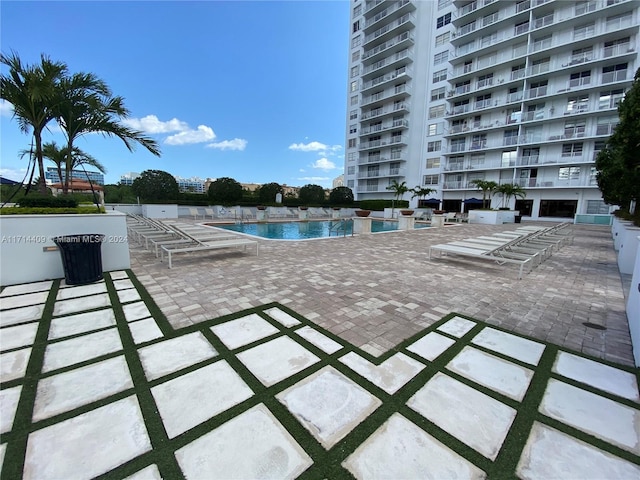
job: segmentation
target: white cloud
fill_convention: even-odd
[[[320,142],[313,141],[306,144],[302,143],[295,144],[297,143],[292,144],[288,147],[290,150],[308,152],[321,152],[322,155],[326,155],[340,150],[343,148],[339,145],[329,146]]]
[[[300,181],[314,182],[327,181],[332,179],[329,177],[299,177],[296,179]]]
[[[180,145],[200,143],[211,141],[217,137],[211,128],[204,125],[199,125],[196,130],[189,129],[167,137],[163,142],[170,145]]]
[[[0,168],[0,176],[19,182],[24,179],[28,183],[28,177],[25,179],[25,175],[27,172],[26,168],[15,169],[11,168]],[[38,174],[36,170],[36,177]]]
[[[148,115],[140,119],[134,118],[130,118],[123,121],[124,124],[131,128],[142,131],[146,133],[153,134],[188,131],[189,127],[187,123],[174,118],[168,121],[160,121],[156,115]]]
[[[9,117],[13,115],[13,105],[7,101],[5,100],[0,100],[0,116],[5,116]]]
[[[337,169],[336,164],[326,158],[320,158],[310,166],[315,169],[320,169],[326,171]]]
[[[235,150],[244,151],[248,142],[244,139],[235,138],[232,140],[226,140],[219,142],[208,144],[207,147],[222,150]]]

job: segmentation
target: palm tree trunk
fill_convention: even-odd
[[[39,192],[43,195],[47,195],[47,190],[45,178],[45,171],[44,167],[42,147],[41,132],[34,130],[34,134],[36,146],[36,157],[38,165],[40,176],[39,180],[38,187]]]

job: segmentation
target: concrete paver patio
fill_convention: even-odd
[[[145,251],[132,246],[133,270],[107,273],[104,281],[90,286],[68,287],[58,280],[4,288],[0,295],[0,460],[2,478],[352,478],[478,478],[501,476],[528,478],[638,478],[640,474],[640,400],[637,369],[633,368],[622,286],[606,231],[596,228],[576,228],[574,244],[564,248],[519,281],[513,268],[460,261],[426,261],[428,244],[494,231],[495,227],[466,226],[434,230],[293,243],[263,241],[259,258],[230,254],[186,257],[171,271]],[[589,329],[583,322],[603,325],[607,330]]]

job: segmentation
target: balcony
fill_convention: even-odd
[[[624,55],[628,53],[633,53],[636,49],[629,43],[622,43],[624,44],[619,44],[606,47],[603,48],[603,58],[608,58],[621,55]]]
[[[377,140],[366,142],[361,142],[357,148],[361,151],[369,149],[389,147],[395,145],[407,144],[407,136],[395,136],[387,139],[382,140]]]
[[[602,74],[601,83],[603,84],[623,81],[627,80],[627,70],[616,70],[618,71],[607,72]]]
[[[540,87],[530,88],[527,92],[527,99],[536,98],[547,95],[547,86],[542,86]]]
[[[409,58],[412,53],[408,49],[401,51],[380,60],[372,64],[365,67],[362,75],[364,76],[388,66],[392,65],[397,62]]]
[[[390,107],[380,107],[364,113],[361,116],[361,120],[365,120],[369,119],[382,117],[386,115],[389,115],[398,113],[403,112],[403,113],[408,111],[408,104],[404,103],[395,104]]]
[[[388,41],[376,46],[372,49],[365,51],[362,56],[363,61],[375,56],[388,50],[395,46],[398,46],[404,43],[414,43],[414,36],[408,32],[404,32],[399,35]]]
[[[411,70],[406,67],[400,67],[397,71],[380,76],[373,79],[364,83],[361,90],[363,92],[371,88],[381,85],[385,83],[396,79],[400,77],[405,77],[409,79],[411,78],[410,74]]]
[[[361,103],[362,107],[381,101],[389,100],[395,97],[402,96],[410,95],[410,85],[403,85],[405,84],[397,86],[392,89],[388,89],[384,91],[362,98]]]
[[[391,177],[400,177],[405,176],[406,172],[404,168],[386,168],[382,169],[377,169],[369,170],[358,172],[357,177],[359,179],[388,178]]]
[[[381,11],[373,16],[374,17],[367,18],[364,30],[370,29],[373,25],[382,20],[385,19],[389,20],[393,14],[398,12],[404,7],[411,4],[411,0],[398,0],[390,6]],[[413,11],[415,10],[415,6],[411,5]]]
[[[409,122],[406,120],[398,120],[384,124],[374,125],[364,128],[360,131],[360,136],[374,134],[378,132],[382,132],[393,129],[408,128]]]
[[[391,36],[396,29],[400,27],[404,27],[407,29],[415,26],[415,18],[412,14],[408,13],[394,21],[388,24],[383,26],[377,30],[370,34],[365,36],[364,43],[365,45],[370,42],[379,39],[384,39],[385,36]]]

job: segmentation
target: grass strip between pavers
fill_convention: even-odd
[[[332,479],[353,478],[342,464],[357,448],[395,413],[399,413],[440,442],[484,471],[489,478],[515,478],[516,468],[534,422],[540,422],[630,462],[640,465],[640,457],[538,412],[549,379],[554,378],[636,409],[639,404],[553,373],[552,368],[559,351],[564,351],[633,373],[638,381],[638,369],[615,364],[564,349],[460,314],[452,313],[378,357],[361,350],[281,304],[271,303],[175,330],[132,271],[126,270],[127,274],[164,336],[136,346],[111,276],[104,276],[123,350],[42,374],[44,355],[48,340],[48,335],[60,281],[54,282],[46,302],[24,378],[3,383],[2,388],[23,385],[12,430],[2,435],[0,442],[7,443],[1,478],[22,479],[28,434],[36,430],[136,394],[153,449],[97,477],[104,479],[121,479],[155,463],[164,480],[184,478],[174,452],[259,404],[264,404],[314,462],[299,478],[304,479],[328,478]],[[496,458],[492,461],[407,406],[408,400],[439,372],[444,374],[516,410],[516,415]],[[382,404],[327,451],[275,396],[328,365],[380,400]],[[173,438],[168,437],[151,390],[155,386],[218,361],[226,361],[254,393],[251,397]],[[39,379],[124,354],[134,387],[56,416],[35,423],[31,422]],[[447,369],[447,365],[466,345],[533,371],[533,376],[522,401],[518,402]],[[237,354],[283,336],[288,336],[321,360],[270,387],[264,386],[238,358]],[[194,332],[200,332],[217,352],[216,356],[154,380],[147,380],[137,349]],[[352,351],[377,366],[399,352],[424,365],[423,369],[396,392],[389,394],[352,370],[338,359]],[[470,342],[474,337],[487,327],[542,344],[546,347],[536,367]],[[277,328],[278,332],[231,351],[213,332],[211,327],[254,313]],[[475,322],[475,326],[459,338],[442,331],[437,332],[455,342],[431,362],[405,349],[456,316]],[[307,325],[344,347],[331,355],[293,332]],[[286,327],[265,312],[274,306],[298,320],[301,324]],[[79,337],[93,331],[64,338]]]

